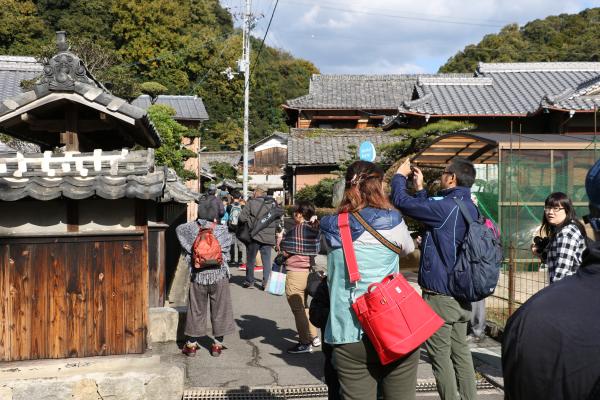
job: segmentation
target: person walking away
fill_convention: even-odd
[[[254,191],[253,198],[249,200],[239,216],[239,222],[248,223],[249,227],[252,231],[252,240],[247,246],[247,261],[246,278],[243,284],[243,288],[253,288],[255,281],[254,271],[256,264],[256,259],[258,252],[260,252],[263,266],[263,279],[260,287],[263,291],[268,280],[272,265],[271,254],[271,249],[276,243],[276,229],[280,222],[277,218],[272,220],[270,217],[274,215],[278,206],[272,197],[267,196],[265,188],[259,187]]]
[[[229,230],[233,237],[232,254],[232,262],[237,265],[240,270],[246,270],[246,246],[236,236],[239,226],[239,216],[243,208],[242,198],[240,193],[236,191],[232,195],[232,203],[228,205],[226,211],[229,216],[227,223]]]
[[[572,275],[562,277],[530,298],[508,319],[503,336],[502,353],[505,399],[510,400],[521,400],[536,399],[553,400],[574,399],[589,400],[600,399],[600,319],[598,315],[600,298],[600,160],[588,172],[585,185],[589,201],[589,216],[583,218],[592,226],[595,241],[586,238],[586,249],[583,253],[581,264]],[[550,204],[551,207],[564,207],[565,201]]]
[[[186,342],[182,350],[183,354],[194,357],[198,348],[200,338],[207,334],[208,309],[210,312],[210,316],[213,338],[213,343],[210,351],[212,356],[218,357],[224,348],[224,336],[233,333],[235,329],[229,283],[230,274],[228,266],[229,256],[232,237],[226,226],[218,224],[214,216],[218,214],[218,209],[209,210],[199,209],[198,220],[180,225],[176,229],[176,234],[183,250],[190,269],[190,283],[188,303],[184,333],[186,337]],[[193,246],[201,227],[211,229],[220,246],[222,254],[222,263],[216,266],[199,269],[194,268],[193,253]],[[216,200],[221,202],[213,195]]]
[[[310,269],[315,257],[319,253],[321,236],[314,206],[308,202],[300,202],[293,208],[293,217],[295,225],[283,238],[279,246],[285,257],[286,277],[285,290],[287,299],[294,317],[297,331],[299,336],[299,342],[293,347],[289,349],[287,353],[303,353],[312,352],[312,346],[317,347],[321,345],[317,330],[310,322],[308,316],[308,308],[306,291]]]
[[[571,201],[567,195],[561,192],[556,192],[549,195],[545,200],[544,213],[540,230],[548,239],[543,247],[534,242],[531,247],[532,253],[540,258],[548,268],[549,280],[550,284],[558,281],[567,276],[574,274],[581,264],[583,251],[586,247],[585,240],[587,236],[583,225],[578,221],[575,210]]]
[[[200,195],[198,202],[198,215],[202,214],[209,221],[214,221],[219,223],[225,212],[225,209],[223,203],[216,195],[217,188],[214,184],[210,184],[208,188],[206,193]]]
[[[456,263],[458,250],[461,246],[467,231],[466,221],[454,199],[461,199],[475,220],[479,214],[471,199],[470,189],[475,180],[475,169],[470,161],[455,157],[445,168],[441,177],[442,192],[436,197],[427,197],[422,172],[418,167],[411,167],[408,159],[400,166],[392,180],[392,197],[394,205],[405,215],[412,218],[425,225],[426,231],[421,243],[421,257],[418,278],[418,282],[422,290],[424,299],[446,323],[424,344],[430,357],[439,395],[442,400],[455,400],[458,394],[462,400],[476,399],[476,381],[471,353],[466,338],[467,326],[471,316],[471,303],[458,301],[452,297],[448,285],[448,275]],[[408,193],[407,185],[408,177],[412,177],[416,192],[413,196]]]
[[[378,381],[381,385],[384,399],[415,399],[419,349],[389,364],[382,365],[372,344],[362,329],[350,306],[352,299],[365,293],[370,284],[377,283],[390,274],[399,273],[399,255],[385,246],[365,229],[354,216],[350,213],[350,229],[361,278],[354,286],[350,284],[343,251],[337,215],[323,217],[320,226],[328,247],[327,266],[327,276],[330,293],[330,311],[325,330],[324,341],[333,346],[333,362],[338,374],[342,396],[346,400],[376,400]],[[345,176],[344,195],[337,212],[359,213],[362,218],[386,239],[401,248],[404,255],[414,251],[414,244],[400,212],[394,209],[383,189],[383,169],[367,161],[356,161],[350,165]]]

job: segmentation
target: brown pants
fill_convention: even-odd
[[[195,338],[207,335],[207,317],[208,307],[210,307],[210,314],[213,336],[218,337],[233,333],[235,329],[229,283],[228,278],[224,278],[213,284],[209,285],[204,285],[192,282],[189,289],[189,297],[184,335]]]
[[[286,274],[286,296],[294,317],[299,337],[300,342],[304,344],[309,344],[318,335],[317,330],[309,321],[308,314],[308,306],[305,293],[309,271],[288,271]]]

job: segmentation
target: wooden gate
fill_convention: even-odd
[[[0,296],[0,361],[51,358],[80,357],[135,353],[142,353],[146,346],[147,308],[147,269],[145,265],[144,241],[142,234],[135,236],[107,236],[0,239]]]

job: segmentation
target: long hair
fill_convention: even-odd
[[[338,212],[355,212],[367,207],[372,207],[382,209],[392,209],[393,207],[387,195],[384,193],[382,183],[384,175],[383,169],[373,163],[365,161],[356,161],[349,166],[345,178],[345,186],[344,195],[338,208]]]
[[[547,197],[545,201],[545,208],[556,207],[564,208],[566,216],[565,220],[557,226],[554,226],[550,224],[547,218],[546,212],[544,212],[542,223],[540,230],[540,232],[544,232],[546,236],[551,238],[564,227],[570,224],[576,225],[580,231],[583,237],[587,237],[585,228],[577,218],[575,209],[569,197],[565,193],[559,192],[554,192]]]

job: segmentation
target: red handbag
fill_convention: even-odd
[[[388,364],[411,353],[430,337],[444,324],[444,320],[435,313],[401,274],[395,273],[385,277],[381,282],[369,285],[367,292],[356,299],[352,305],[355,314],[360,324],[376,350],[382,365]],[[357,282],[360,278],[349,225],[349,213],[339,213],[338,222],[346,264],[351,284]],[[357,213],[352,213],[362,226],[383,244],[391,250],[399,254],[402,250],[390,242],[375,230]]]

